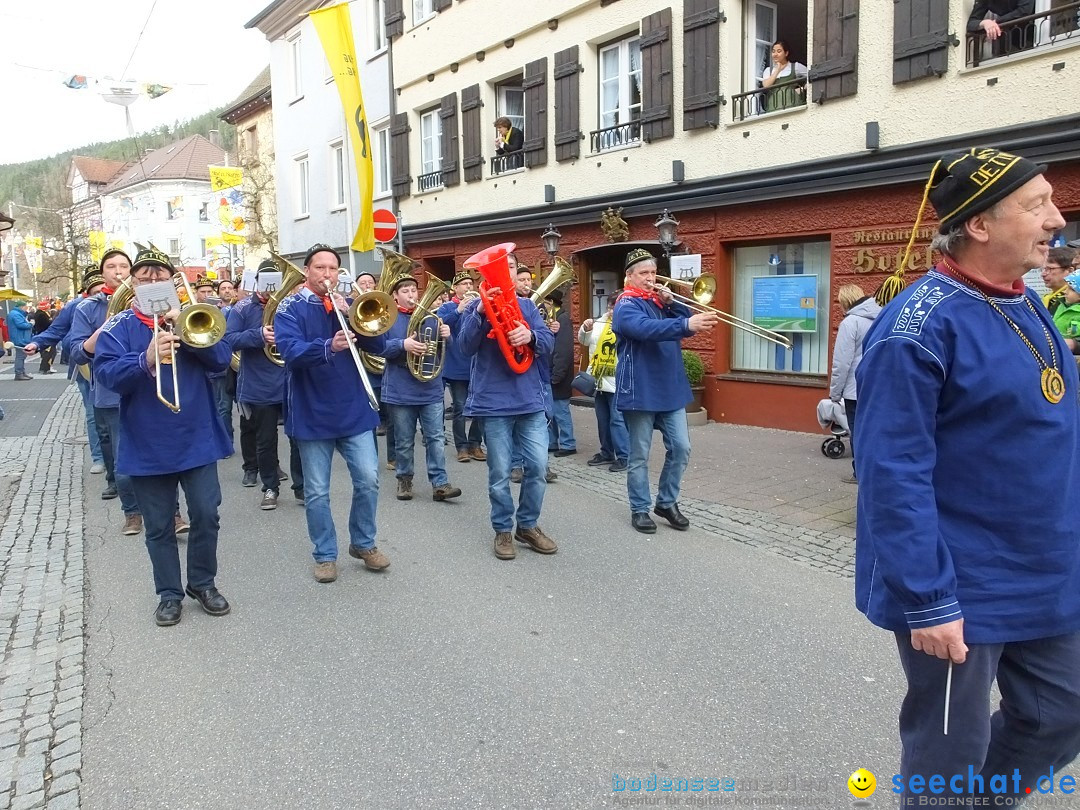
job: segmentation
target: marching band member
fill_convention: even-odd
[[[211,298],[215,297],[215,288],[214,281],[207,276],[201,275],[196,278],[194,286],[195,298],[195,303],[209,303]]]
[[[229,389],[229,382],[228,377],[229,367],[221,372],[209,375],[214,390],[216,407],[230,440],[231,445],[235,438],[232,416],[233,406],[233,397]],[[194,285],[195,297],[195,302],[202,304],[221,304],[214,301],[215,291],[214,281],[207,276],[201,275],[196,280]]]
[[[379,410],[379,425],[376,429],[376,436],[384,435],[386,440],[387,469],[395,469],[395,435],[393,422],[387,404],[383,401],[381,392],[382,374],[368,371],[369,381],[380,405]],[[361,272],[356,278],[356,284],[361,293],[365,293],[375,289],[377,283],[374,275],[368,272]]]
[[[353,485],[349,524],[349,555],[362,560],[368,569],[379,571],[389,567],[390,560],[375,544],[378,467],[374,433],[379,417],[370,406],[348,344],[358,341],[365,351],[381,354],[385,345],[384,336],[366,337],[342,329],[333,308],[346,306],[344,298],[334,292],[338,283],[340,258],[334,249],[324,244],[316,244],[307,253],[304,264],[306,281],[299,291],[280,302],[274,320],[274,338],[286,367],[286,433],[298,442],[304,470],[307,526],[313,546],[314,576],[318,583],[333,582],[337,577],[338,542],[328,499],[333,452],[336,448],[346,461]]]
[[[495,338],[488,337],[491,327],[485,314],[483,299],[479,299],[465,307],[458,331],[462,352],[473,359],[473,374],[465,410],[467,416],[481,418],[483,434],[487,449],[488,479],[492,526],[495,532],[494,553],[498,559],[513,559],[516,555],[514,537],[539,553],[554,554],[558,545],[537,526],[546,488],[547,404],[540,368],[549,362],[555,339],[532,302],[526,299],[518,300],[525,321],[505,335],[512,346],[532,346],[534,361],[524,373],[518,374],[511,369]],[[515,437],[519,437],[524,464],[524,475],[516,515],[510,485],[511,456]],[[501,291],[493,288],[488,293],[496,298]]]
[[[481,431],[480,420],[472,419],[466,433],[464,407],[467,398],[471,368],[471,359],[463,355],[458,344],[457,334],[460,318],[468,302],[467,294],[473,290],[473,278],[466,272],[460,272],[453,279],[454,298],[437,309],[437,314],[444,323],[450,327],[451,339],[447,347],[442,377],[451,394],[452,427],[458,462],[467,462],[471,460],[486,461],[486,455],[481,447]]]
[[[413,467],[416,426],[419,421],[424,441],[428,477],[433,489],[433,501],[443,501],[458,497],[462,490],[449,484],[445,465],[443,387],[441,374],[428,383],[417,380],[408,369],[407,354],[422,358],[426,351],[426,344],[417,339],[416,333],[408,334],[409,321],[417,305],[418,290],[416,280],[410,276],[404,276],[393,286],[392,295],[398,307],[399,316],[386,334],[386,345],[383,354],[386,360],[382,383],[382,399],[389,407],[396,439],[395,453],[398,500],[412,500]],[[450,327],[443,323],[437,327],[444,342],[450,339]],[[422,323],[437,323],[432,317]]]
[[[224,311],[237,303],[236,285],[230,280],[224,279],[217,282],[217,294],[221,302],[221,306]]]
[[[153,317],[141,311],[136,298],[132,308],[112,318],[96,336],[94,374],[108,389],[119,393],[119,432],[117,473],[129,476],[145,521],[146,541],[159,601],[154,620],[161,627],[180,622],[184,594],[198,601],[206,613],[217,617],[229,613],[230,605],[216,587],[220,492],[216,462],[231,452],[230,441],[217,417],[209,374],[228,367],[231,352],[224,341],[199,349],[183,344],[170,329],[159,329],[155,336]],[[176,273],[167,256],[153,248],[140,251],[131,270],[135,287],[169,279]],[[174,518],[178,484],[185,492],[191,519],[187,553],[187,587],[183,587]],[[161,374],[162,395],[177,397],[182,409],[175,413],[157,398],[155,375]],[[179,390],[174,392],[169,363],[177,375]],[[183,440],[198,435],[198,441]]]
[[[589,351],[589,371],[597,382],[594,394],[594,410],[597,423],[600,446],[600,451],[588,460],[588,466],[607,466],[610,472],[621,472],[627,470],[628,436],[622,413],[615,405],[616,338],[612,330],[611,319],[616,297],[609,297],[605,314],[596,319],[588,318],[582,323],[578,333],[578,342]]]
[[[654,513],[664,518],[676,529],[685,530],[690,525],[677,505],[682,476],[688,462],[690,449],[685,410],[692,397],[681,355],[681,339],[712,328],[720,321],[713,312],[696,313],[674,300],[668,288],[656,283],[657,266],[655,258],[648,251],[639,248],[629,252],[625,264],[625,288],[615,305],[612,327],[617,337],[616,407],[622,410],[629,436],[627,483],[633,528],[642,533],[655,533],[656,525],[648,513],[651,503],[648,462],[654,428],[660,430],[667,452],[660,478]]]

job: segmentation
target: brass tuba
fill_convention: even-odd
[[[549,311],[545,301],[551,292],[575,280],[575,273],[570,263],[557,255],[554,260],[554,265],[552,269],[530,296],[530,300],[540,309],[546,321],[554,320],[558,313],[558,308],[553,308]]]
[[[417,263],[409,257],[383,247],[383,267],[374,291],[389,297],[394,285],[404,276],[411,276],[413,266]],[[363,365],[371,374],[382,374],[385,368],[385,358],[362,351],[360,354]],[[350,309],[350,320],[352,319],[353,309],[358,307],[359,298]],[[394,303],[391,297],[387,306],[394,312]]]
[[[306,280],[303,271],[277,254],[271,254],[279,268],[285,267],[281,284],[277,289],[271,292],[264,309],[262,324],[264,328],[273,328],[273,323],[277,308],[284,299],[293,293]],[[284,362],[274,344],[264,344],[263,350],[266,356],[270,361],[279,366],[284,366]]]
[[[429,383],[441,374],[445,359],[447,344],[441,333],[443,322],[435,312],[435,301],[450,290],[448,283],[427,272],[427,283],[423,296],[417,304],[410,318],[405,335],[417,334],[417,339],[425,345],[424,354],[419,356],[408,353],[406,358],[409,371],[416,380]]]

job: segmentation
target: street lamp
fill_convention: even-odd
[[[548,229],[542,234],[541,238],[545,250],[551,258],[554,258],[558,252],[561,238],[561,233],[555,229],[553,225],[549,223]]]
[[[679,222],[671,216],[667,209],[664,209],[661,215],[654,224],[658,233],[658,238],[664,249],[664,253],[665,257],[669,257],[672,249],[677,242],[677,230]]]

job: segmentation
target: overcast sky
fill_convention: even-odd
[[[232,101],[269,62],[269,44],[259,30],[245,30],[242,26],[268,4],[267,0],[23,0],[0,0],[0,78],[2,82],[3,124],[0,128],[0,163],[13,163],[45,157],[85,144],[127,137],[123,107],[105,101],[91,89],[70,90],[61,83],[72,74],[173,85],[174,89],[157,99],[141,98],[130,107],[136,132],[190,118]]]

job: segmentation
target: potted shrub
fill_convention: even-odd
[[[685,371],[692,390],[693,400],[687,408],[688,413],[701,411],[704,391],[703,381],[705,373],[704,363],[694,350],[682,349],[682,357]]]

